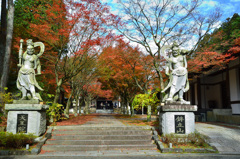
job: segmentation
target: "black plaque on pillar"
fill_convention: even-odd
[[[28,118],[28,114],[18,114],[17,117],[17,130],[16,128],[17,132],[17,133],[22,132],[23,133],[27,133]]]
[[[175,122],[175,133],[178,134],[185,134],[185,115],[176,115],[174,116]]]

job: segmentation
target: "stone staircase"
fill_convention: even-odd
[[[67,126],[61,126],[63,127],[58,127],[53,130],[52,134],[52,138],[48,140],[42,148],[43,151],[51,152],[64,151],[95,151],[116,150],[151,150],[156,149],[156,146],[151,139],[152,137],[152,131],[144,129],[140,127],[97,127]]]
[[[97,117],[95,121],[90,121],[83,125],[67,126],[54,126],[52,132],[52,137],[43,145],[41,153],[38,155],[45,156],[107,156],[116,156],[136,154],[141,155],[146,155],[159,154],[157,147],[154,143],[152,139],[152,132],[151,127],[139,126],[127,126],[122,123],[111,115],[106,114]]]

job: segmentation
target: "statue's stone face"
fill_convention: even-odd
[[[31,55],[34,53],[34,47],[32,46],[28,46],[27,48],[27,52],[30,56]]]
[[[178,47],[173,47],[172,50],[173,52],[172,53],[174,57],[178,56],[179,55],[179,51]]]

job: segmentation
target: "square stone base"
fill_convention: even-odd
[[[37,136],[39,136],[45,133],[46,129],[46,109],[49,107],[45,105],[39,105],[41,104],[36,105],[32,104],[7,104],[6,107],[8,111],[7,128],[7,132],[12,132],[14,135],[22,130],[26,131],[27,134],[32,133]],[[24,128],[25,129],[20,129],[20,128]],[[22,119],[18,118],[21,117]]]
[[[27,133],[32,133],[37,136],[39,136],[46,132],[46,112],[40,111],[10,111],[8,112],[7,127],[7,132],[11,132],[14,134],[18,133],[17,132],[17,118],[18,114],[28,114],[27,125]]]
[[[162,134],[166,134],[175,133],[175,115],[184,115],[185,117],[185,134],[193,133],[195,130],[195,116],[193,112],[163,112],[165,113],[160,113],[159,121],[160,119],[159,125],[160,123],[159,127],[160,131]]]
[[[164,134],[168,134],[172,133],[177,134],[184,134],[186,135],[194,132],[195,130],[195,116],[193,112],[193,111],[197,111],[197,106],[185,105],[165,105],[167,106],[162,106],[160,107],[159,122],[159,127],[160,133]],[[176,117],[182,118],[182,121],[180,122],[177,121]],[[184,130],[183,133],[178,133],[182,131],[179,131],[177,130]]]

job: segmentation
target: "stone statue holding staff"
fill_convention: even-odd
[[[19,58],[19,62],[18,67],[20,67],[17,80],[17,87],[22,93],[22,99],[20,100],[27,100],[28,96],[27,96],[30,91],[31,97],[31,98],[37,100],[42,101],[41,97],[40,97],[39,93],[37,93],[38,90],[43,91],[43,90],[38,84],[35,77],[35,70],[37,70],[37,75],[41,74],[41,67],[39,58],[43,53],[45,49],[45,47],[43,43],[41,42],[37,42],[33,43],[32,39],[28,39],[27,42],[27,50],[22,55],[23,51],[23,47],[22,49],[23,43],[23,39],[21,39],[20,42]],[[40,52],[37,54],[35,54],[34,47],[37,47],[40,46]]]
[[[161,51],[163,56],[167,61],[167,66],[165,72],[167,73],[165,74],[169,76],[169,82],[168,84],[162,92],[166,93],[166,95],[162,101],[168,104],[172,104],[177,102],[181,104],[190,104],[190,102],[184,100],[183,97],[183,93],[187,91],[188,91],[189,87],[188,76],[186,55],[186,51],[180,50],[178,45],[175,41],[172,46],[164,46]],[[168,57],[165,53],[165,49],[170,49],[170,54]]]

